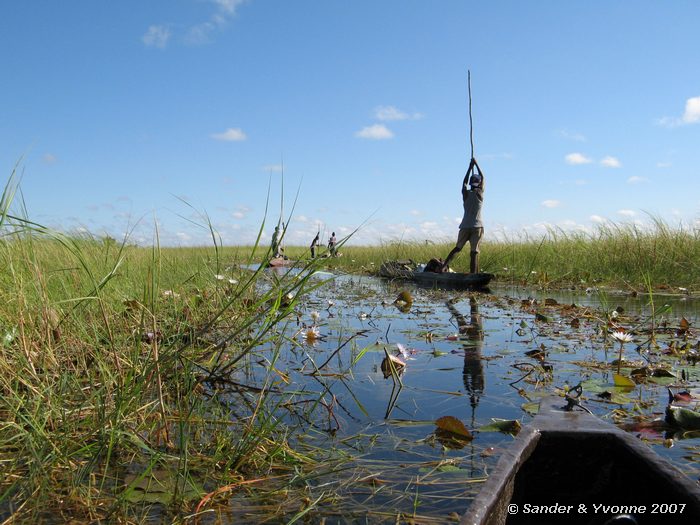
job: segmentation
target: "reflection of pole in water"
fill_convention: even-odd
[[[453,299],[447,302],[448,308],[457,321],[460,337],[464,351],[463,383],[470,398],[470,404],[472,408],[471,419],[472,426],[474,426],[476,409],[484,389],[484,375],[481,351],[483,347],[484,335],[482,319],[478,309],[478,304],[475,297],[470,296],[470,317],[469,321],[455,308]]]

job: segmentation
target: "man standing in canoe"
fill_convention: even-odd
[[[449,262],[461,251],[468,241],[470,245],[470,273],[479,273],[479,262],[480,242],[483,235],[483,224],[481,218],[481,212],[483,204],[484,180],[483,173],[473,157],[462,184],[462,193],[464,213],[463,218],[459,226],[459,232],[457,242],[455,246],[448,255],[442,266],[442,270],[447,271]]]
[[[319,231],[314,238],[310,246],[311,256],[312,259],[315,258],[315,250],[316,248],[319,244],[320,235],[320,231]]]

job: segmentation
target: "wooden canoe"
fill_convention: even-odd
[[[452,272],[439,273],[433,272],[427,272],[420,270],[414,262],[410,261],[388,261],[382,264],[379,271],[380,276],[390,279],[409,280],[421,284],[431,286],[451,288],[485,288],[494,277],[492,273],[478,273],[472,274]]]
[[[632,518],[626,521],[610,521],[616,524],[679,523],[700,524],[700,486],[634,436],[575,407],[569,413],[561,408],[567,403],[563,398],[547,398],[541,402],[539,412],[532,422],[524,427],[510,447],[505,451],[480,492],[460,521],[461,525],[541,524],[548,523],[575,524],[605,524],[617,516],[628,514]],[[509,512],[509,506],[517,506],[517,513]]]

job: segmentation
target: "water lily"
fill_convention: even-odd
[[[229,284],[233,284],[232,285],[238,284],[238,281],[236,279],[230,278],[228,280]]]
[[[314,324],[316,324],[318,323],[320,319],[320,315],[319,312],[315,311],[311,311],[313,312],[310,312],[310,316]]]
[[[617,331],[614,331],[611,335],[612,338],[622,343],[631,342],[632,340],[632,335],[621,330]]]
[[[327,303],[328,304],[328,308],[333,307],[335,303],[332,300],[328,300]]]
[[[409,349],[400,343],[397,343],[396,345],[399,352],[402,357],[406,360],[412,360],[416,358],[411,357],[409,357],[416,353],[415,349]]]
[[[216,274],[214,275],[215,279],[220,280],[224,280],[225,278],[225,276],[220,274]]]
[[[611,335],[612,338],[619,341],[620,345],[617,368],[617,374],[620,375],[621,366],[624,343],[632,341],[632,335],[621,330],[617,330],[619,331],[614,331]]]
[[[317,327],[313,326],[307,328],[302,331],[302,336],[307,344],[314,344],[320,337],[320,331]]]

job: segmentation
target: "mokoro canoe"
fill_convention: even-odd
[[[390,279],[410,280],[424,285],[455,288],[485,288],[494,277],[492,273],[478,273],[472,274],[452,272],[439,273],[421,271],[413,261],[387,261],[381,265],[379,272],[380,276]]]
[[[283,257],[273,257],[275,258],[271,258],[268,264],[268,267],[282,267],[291,266],[295,261],[290,260]]]
[[[597,524],[700,523],[700,486],[634,436],[575,407],[569,413],[561,408],[567,404],[563,398],[547,398],[541,402],[538,415],[522,429],[510,447],[505,451],[480,492],[460,521],[460,525],[540,524],[549,523],[574,524],[578,523]],[[633,518],[627,521],[608,521],[625,513]]]

